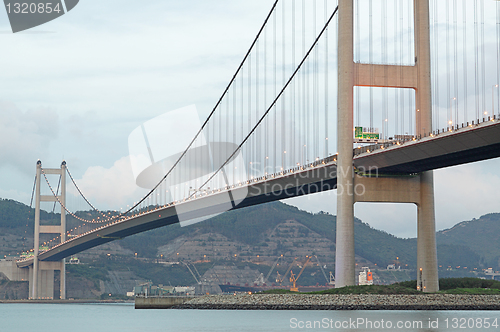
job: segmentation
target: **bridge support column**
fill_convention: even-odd
[[[54,270],[45,270],[39,269],[36,278],[34,278],[35,274],[34,273],[34,269],[30,267],[29,272],[29,294],[36,294],[35,296],[32,296],[32,299],[54,299]],[[35,284],[38,286],[37,293],[34,288]]]
[[[66,276],[65,261],[64,257],[60,263],[60,299],[66,299]],[[66,162],[63,161],[61,165],[61,193],[60,200],[61,204],[66,204]],[[66,242],[66,212],[65,208],[61,205],[61,218],[60,235],[61,243]]]
[[[33,266],[29,270],[29,295],[31,299],[53,299],[54,295],[54,270],[60,270],[60,299],[66,299],[65,260],[57,262],[44,262],[39,260],[40,240],[40,234],[58,234],[63,243],[66,239],[66,218],[64,205],[66,201],[66,162],[63,161],[60,169],[43,169],[44,174],[51,174],[60,175],[61,179],[61,194],[56,197],[49,195],[41,195],[40,187],[42,174],[42,162],[39,160],[36,167],[35,210],[34,252]],[[55,202],[59,201],[61,204],[61,224],[57,226],[40,225],[40,213],[42,200],[44,202]]]
[[[432,132],[431,68],[430,51],[429,0],[414,0],[415,66],[360,64],[354,64],[353,30],[354,24],[354,5],[352,0],[339,0],[338,47],[338,127],[337,200],[336,266],[336,286],[341,287],[355,284],[354,219],[353,134],[354,127],[353,118],[353,86],[374,86],[390,88],[414,88],[416,97],[416,135],[425,136]],[[435,239],[434,195],[432,170],[420,175],[418,190],[420,197],[412,199],[418,206],[418,264],[422,269],[422,273],[418,272],[418,281],[425,279],[425,290],[430,292],[438,290],[437,259]],[[382,187],[390,182],[382,181]],[[380,187],[377,183],[373,188]],[[393,193],[387,195],[393,197]],[[397,203],[399,197],[395,197]]]
[[[39,251],[40,217],[40,207],[41,199],[40,201],[41,191],[40,187],[41,179],[41,167],[42,165],[40,160],[38,160],[36,166],[36,170],[35,207],[35,211],[34,248],[34,257],[32,270],[30,267],[30,276],[29,281],[30,285],[29,290],[30,298],[34,299],[38,298],[38,277],[34,277],[38,275],[38,257]]]
[[[420,201],[418,205],[417,236],[417,288],[425,292],[435,292],[439,290],[438,272],[437,265],[437,252],[436,239],[434,195],[433,180],[433,172],[425,172],[420,175],[421,180]]]
[[[337,128],[338,136],[337,142],[338,148],[337,179],[337,215],[335,276],[336,282],[336,287],[355,285],[355,266],[354,233],[353,159],[353,98],[354,76],[353,49],[353,0],[339,0],[339,11],[338,69],[338,124]]]
[[[432,103],[431,78],[430,22],[429,13],[429,0],[414,0],[415,51],[417,72],[416,105],[416,133],[421,136],[426,136],[432,133]],[[428,171],[421,174],[421,199],[418,208],[418,238],[417,261],[418,266],[417,275],[417,282],[419,286],[423,287],[423,291],[430,292],[434,292],[439,290],[439,286],[437,266],[437,252],[435,234],[435,217],[434,194],[433,171]]]

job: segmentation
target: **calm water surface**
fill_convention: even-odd
[[[470,331],[500,331],[500,311],[229,311],[207,310],[135,310],[132,304],[0,304],[0,332],[33,331],[49,331],[53,332],[80,331],[104,332],[113,331],[128,332],[181,331],[221,331],[309,331],[313,330],[324,331]]]

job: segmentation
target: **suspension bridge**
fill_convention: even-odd
[[[355,284],[354,241],[354,203],[359,202],[391,202],[414,203],[418,208],[417,284],[420,290],[431,292],[438,290],[437,258],[435,236],[433,170],[446,167],[500,157],[500,6],[498,2],[455,0],[438,1],[420,0],[276,0],[250,48],[214,108],[189,143],[177,155],[157,157],[153,152],[164,142],[156,140],[143,129],[139,147],[130,154],[142,171],[154,175],[149,187],[149,193],[125,211],[99,211],[86,199],[64,162],[59,169],[43,168],[41,161],[37,163],[34,189],[35,205],[35,245],[30,254],[16,262],[18,268],[29,272],[31,298],[52,298],[54,270],[64,271],[64,259],[76,253],[127,236],[178,222],[188,224],[226,211],[282,199],[337,189],[336,283],[338,287]],[[40,202],[55,202],[61,206],[61,224],[49,226],[40,224]],[[91,209],[89,213],[79,213],[69,207],[66,196],[66,174]],[[40,234],[58,234],[56,238],[48,239],[40,251]],[[48,175],[59,175],[59,184],[55,190]],[[61,298],[65,297],[65,273],[61,273]],[[42,183],[50,190],[46,196],[41,194]],[[66,228],[66,216],[75,226],[70,229]],[[378,122],[382,130],[374,128]]]

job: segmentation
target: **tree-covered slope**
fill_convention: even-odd
[[[483,266],[496,268],[500,266],[500,213],[495,213],[482,216],[478,219],[474,219],[470,221],[464,221],[457,224],[452,228],[441,231],[437,233],[437,244],[458,245],[467,247],[481,257]]]
[[[195,234],[218,233],[224,235],[228,240],[249,245],[257,245],[263,242],[272,230],[279,224],[289,220],[294,220],[311,230],[336,243],[336,217],[324,212],[313,214],[279,202],[265,204],[227,212],[213,218],[191,226],[182,228],[177,224],[134,235],[119,241],[120,245],[137,253],[142,257],[156,257],[159,247],[181,236],[189,237]],[[437,233],[438,253],[439,264],[444,267],[468,266],[468,269],[490,267],[498,268],[500,255],[500,214],[488,214],[476,220],[462,222],[451,228]],[[355,223],[355,254],[381,266],[392,264],[397,256],[403,267],[416,268],[416,239],[401,239],[385,232],[374,229],[356,218]],[[32,234],[34,210],[23,204],[12,200],[0,199],[0,228],[4,233],[24,234],[25,230]],[[59,214],[42,211],[42,220],[57,222]],[[76,221],[69,218],[68,222],[71,228]],[[86,214],[90,212],[80,212]]]

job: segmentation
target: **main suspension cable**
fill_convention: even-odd
[[[53,195],[66,212],[75,218],[85,223],[103,223],[109,221],[109,218],[108,220],[98,221],[93,220],[93,221],[86,220],[80,217],[79,217],[72,212],[61,202],[59,198],[54,191],[42,167],[41,172],[45,179],[47,184]]]
[[[85,201],[92,209],[100,214],[105,217],[108,218],[105,214],[93,206],[82,192],[76,183],[70,172],[68,167],[66,167],[66,170],[72,182],[79,193]]]

